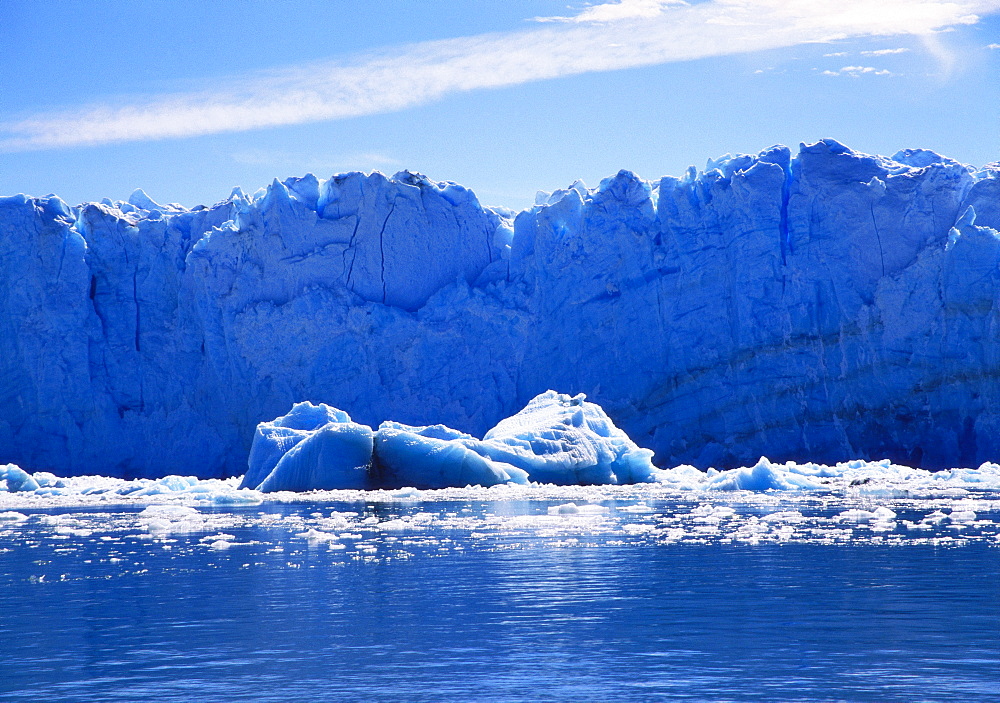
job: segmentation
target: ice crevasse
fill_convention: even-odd
[[[243,475],[257,428],[306,398],[348,410],[358,428],[393,421],[395,436],[489,444],[472,453],[514,480],[518,445],[485,435],[549,388],[586,395],[661,466],[752,466],[758,456],[832,463],[848,459],[883,459],[924,468],[971,466],[1000,458],[1000,354],[997,300],[1000,283],[1000,164],[974,169],[925,150],[905,150],[889,158],[857,153],[831,139],[789,150],[783,147],[710,161],[705,169],[649,183],[624,170],[591,190],[580,184],[539,198],[537,206],[516,214],[482,206],[470,190],[410,173],[293,178],[201,208],[159,205],[139,191],[128,200],[70,206],[56,197],[0,197],[0,461],[62,475],[96,473],[126,477],[194,473],[204,478]],[[325,451],[296,434],[313,431],[291,424],[273,431],[304,451]],[[362,429],[343,428],[323,441],[350,441],[362,457],[369,439]],[[343,478],[365,473],[345,459]],[[382,430],[372,430],[373,456]]]

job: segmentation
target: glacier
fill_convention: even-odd
[[[709,161],[705,169],[649,183],[624,170],[590,190],[583,183],[539,197],[536,206],[519,213],[482,206],[471,190],[406,172],[290,178],[248,195],[239,189],[212,207],[161,206],[139,190],[127,200],[69,206],[57,197],[0,197],[0,461],[64,476],[99,473],[129,479],[188,473],[204,479],[244,475],[257,428],[304,400],[346,409],[357,424],[375,428],[388,419],[417,429],[442,424],[477,438],[548,388],[585,394],[661,466],[746,467],[765,454],[775,461],[873,459],[931,469],[969,467],[1000,458],[1000,353],[997,303],[1000,272],[1000,163],[975,169],[924,149],[903,150],[890,158],[863,154],[828,139],[792,151],[784,147]],[[775,481],[763,467],[733,484]]]

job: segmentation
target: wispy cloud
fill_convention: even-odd
[[[953,50],[950,49],[940,38],[937,33],[927,33],[919,36],[919,40],[923,46],[925,51],[935,59],[938,65],[938,76],[940,80],[945,81],[950,79],[955,72],[958,65],[958,58]]]
[[[1000,49],[1000,43],[992,43],[985,47],[992,50],[996,50]]]
[[[458,92],[502,87],[590,72],[598,72],[868,36],[932,36],[937,30],[978,21],[978,15],[1000,12],[1000,0],[749,0],[713,0],[689,5],[651,0],[624,0],[587,7],[568,21],[552,23],[526,30],[412,44],[343,61],[311,64],[247,76],[235,76],[226,84],[195,92],[156,96],[123,104],[101,104],[0,123],[0,151],[18,151],[211,134],[386,113],[421,104]]]
[[[858,77],[867,74],[879,76],[888,76],[893,74],[889,71],[884,69],[878,69],[868,66],[846,66],[836,71],[824,70],[820,75],[833,76],[838,76],[845,75],[853,77]]]
[[[884,49],[865,51],[861,51],[860,54],[864,56],[882,56],[900,54],[910,51],[910,48],[896,48],[892,49]]]
[[[537,17],[532,19],[537,22],[569,22],[574,23],[597,22],[614,22],[624,20],[644,18],[645,19],[656,17],[669,7],[684,6],[689,4],[683,0],[618,0],[613,2],[603,3],[587,7],[575,15],[569,16],[559,16]]]
[[[843,51],[839,52],[835,52],[823,54],[824,57],[841,57],[846,56],[848,52],[844,52]]]

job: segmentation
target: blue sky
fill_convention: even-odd
[[[902,147],[927,147],[976,166],[1000,159],[1000,0],[700,0],[622,0],[568,4],[565,0],[300,2],[146,0],[140,3],[64,0],[58,3],[4,0],[0,16],[0,193],[58,194],[72,203],[109,197],[122,200],[140,186],[156,200],[191,205],[221,201],[236,184],[251,192],[273,180],[312,171],[323,178],[344,170],[395,172],[404,168],[471,187],[485,204],[521,208],[532,202],[536,190],[554,190],[581,178],[590,186],[625,167],[650,180],[728,152],[756,152],[778,142],[793,146],[831,136],[858,150],[889,155]]]

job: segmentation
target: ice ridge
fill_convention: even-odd
[[[373,427],[390,418],[417,428],[440,422],[477,437],[548,388],[586,394],[661,465],[752,466],[758,456],[832,463],[857,456],[937,469],[1000,459],[1000,354],[997,300],[1000,283],[1000,168],[990,164],[978,171],[926,150],[903,150],[889,158],[858,153],[830,139],[791,150],[782,147],[710,161],[706,169],[649,183],[624,170],[590,190],[579,182],[515,216],[482,206],[470,190],[410,173],[290,178],[249,196],[239,190],[210,208],[158,204],[141,191],[124,200],[69,206],[57,197],[0,197],[0,462],[68,474],[101,473],[128,478],[185,472],[215,478],[243,474],[256,427],[304,399],[348,409],[357,423]]]

